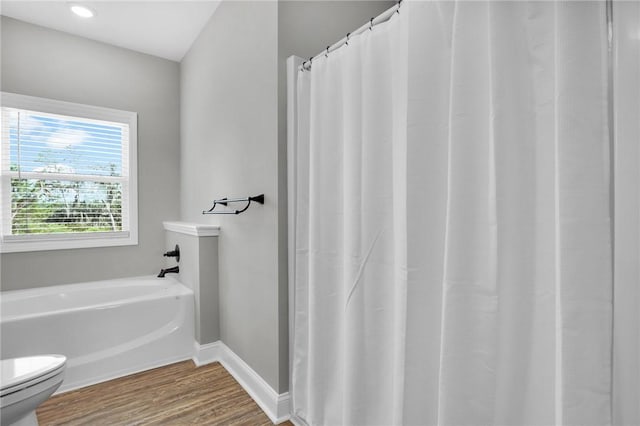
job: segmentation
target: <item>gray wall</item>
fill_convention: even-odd
[[[227,345],[279,392],[283,389],[279,380],[278,275],[277,108],[277,3],[272,1],[224,1],[218,8],[207,25],[181,63],[181,219],[185,221],[220,224],[219,251],[219,302],[221,339]],[[202,216],[201,211],[210,207],[214,198],[251,196],[265,193],[265,205],[255,205],[240,215]]]
[[[3,91],[138,112],[138,149],[139,245],[133,246],[1,254],[1,289],[8,290],[155,273],[164,263],[162,256],[165,243],[162,221],[179,217],[179,67],[177,63],[26,23],[2,16],[1,27],[1,87]]]
[[[195,303],[195,338],[198,343],[203,345],[220,340],[218,284],[218,236],[197,236],[171,231],[166,231],[166,240],[165,251],[173,250],[177,244],[180,250],[180,261],[176,262],[175,258],[167,258],[165,268],[179,266],[179,271],[178,280],[194,291]]]

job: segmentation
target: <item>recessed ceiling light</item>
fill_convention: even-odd
[[[70,7],[71,11],[77,15],[84,18],[90,18],[94,16],[94,12],[92,10],[85,6],[75,4],[71,4]]]

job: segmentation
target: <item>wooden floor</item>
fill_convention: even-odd
[[[272,425],[270,421],[258,406],[226,370],[219,363],[215,363],[196,368],[191,361],[187,361],[117,379],[54,396],[39,407],[37,416],[41,426],[54,425],[106,425],[110,426],[123,425]]]

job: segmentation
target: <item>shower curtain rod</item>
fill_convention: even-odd
[[[303,62],[299,69],[303,71],[310,71],[313,60],[322,56],[323,55],[327,55],[344,45],[347,44],[350,38],[372,28],[377,25],[387,21],[395,12],[400,13],[400,7],[403,0],[399,0],[396,4],[376,17],[371,18],[369,22],[363,25],[354,31],[348,34],[337,42],[328,46],[325,50],[313,57]]]

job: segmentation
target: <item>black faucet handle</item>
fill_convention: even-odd
[[[175,257],[177,262],[181,261],[180,260],[180,250],[178,245],[176,243],[175,249],[171,251],[169,251],[163,254],[163,256],[168,257]]]

